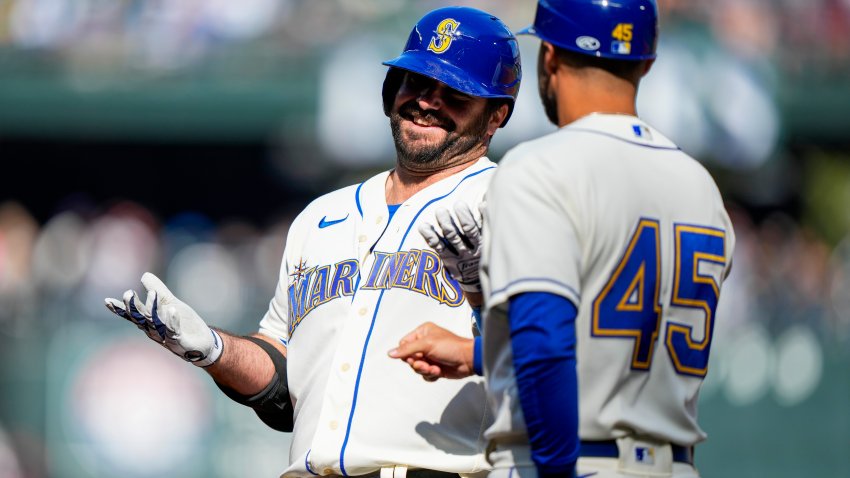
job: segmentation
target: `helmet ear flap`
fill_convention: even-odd
[[[389,68],[383,84],[382,93],[384,114],[388,117],[393,106],[395,97],[401,85],[404,75],[404,71],[396,68]]]

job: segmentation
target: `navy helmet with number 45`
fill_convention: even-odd
[[[477,9],[466,7],[448,7],[435,10],[425,15],[414,27],[400,56],[382,63],[390,67],[383,85],[383,105],[385,114],[389,114],[405,71],[413,72],[439,81],[456,90],[475,97],[506,99],[509,105],[509,113],[502,125],[507,123],[520,87],[521,75],[520,54],[516,38],[507,26],[495,16]]]
[[[658,19],[656,0],[539,0],[533,25],[517,33],[530,34],[559,47],[587,55],[620,60],[642,60],[655,58],[655,52],[658,33],[657,20]]]

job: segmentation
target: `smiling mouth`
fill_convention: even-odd
[[[437,127],[445,129],[442,124],[435,120],[430,118],[416,117],[409,120],[416,125],[422,127]]]
[[[419,109],[414,104],[410,104],[403,106],[399,114],[402,118],[421,128],[439,128],[449,132],[455,129],[453,122],[445,118],[441,118],[437,115],[430,112],[426,112]]]

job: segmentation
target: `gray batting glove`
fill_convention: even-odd
[[[145,273],[141,280],[147,292],[147,302],[142,304],[133,290],[129,290],[124,293],[122,301],[111,298],[105,298],[105,305],[113,313],[133,323],[152,340],[162,345],[185,360],[201,367],[212,365],[220,357],[223,350],[223,343],[219,334],[208,326],[192,308],[175,297],[160,279],[151,273]]]
[[[460,285],[464,292],[481,293],[481,287],[479,273],[479,265],[481,250],[481,216],[476,217],[467,203],[459,202],[454,205],[455,219],[446,208],[440,208],[435,211],[436,225],[425,222],[418,227],[420,233],[426,241],[439,255],[445,268],[449,273]]]

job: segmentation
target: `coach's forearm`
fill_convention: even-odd
[[[215,381],[243,395],[252,396],[264,390],[270,383],[275,372],[274,365],[268,354],[257,345],[243,338],[219,331],[225,346],[222,355],[216,362],[205,369]],[[258,334],[254,336],[264,338]],[[284,354],[286,350],[281,350]]]

